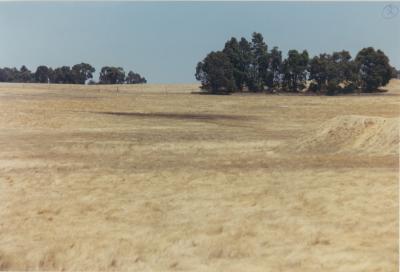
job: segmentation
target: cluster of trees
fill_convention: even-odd
[[[16,68],[0,68],[0,82],[31,83],[45,83],[68,84],[84,84],[88,82],[91,84],[97,84],[93,79],[93,75],[96,70],[94,67],[86,63],[82,63],[71,66],[63,66],[54,69],[43,65],[38,67],[35,72],[31,72],[24,64],[19,70]],[[139,74],[130,71],[126,74],[123,68],[119,67],[112,67],[106,66],[101,69],[100,77],[98,83],[99,84],[130,84],[147,83],[146,79]]]
[[[321,54],[310,59],[307,49],[301,52],[294,50],[289,50],[287,57],[284,59],[278,47],[274,47],[269,51],[261,33],[253,33],[251,41],[241,38],[239,42],[236,38],[232,38],[226,42],[223,50],[209,53],[204,60],[198,63],[196,69],[196,79],[200,81],[203,89],[216,93],[228,93],[245,89],[255,92],[267,90],[272,91],[280,91],[299,92],[306,89],[311,92],[332,95],[340,93],[361,92],[371,92],[376,91],[378,87],[386,85],[392,77],[396,77],[398,72],[389,63],[388,57],[380,50],[376,50],[372,47],[364,48],[357,55],[354,60],[348,51],[335,52],[331,54]]]
[[[130,84],[147,83],[146,79],[139,74],[129,70],[128,74],[125,74],[125,71],[120,67],[112,67],[106,66],[101,69],[99,80],[99,84]]]

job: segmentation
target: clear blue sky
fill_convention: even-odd
[[[122,66],[126,70],[133,70],[145,76],[149,82],[162,83],[194,82],[195,66],[209,51],[222,49],[225,41],[232,36],[249,38],[253,31],[261,32],[270,48],[277,45],[286,54],[289,49],[308,50],[311,55],[345,49],[349,50],[354,56],[361,47],[371,46],[382,49],[390,58],[393,65],[400,69],[400,14],[390,19],[383,18],[382,11],[387,3],[355,2],[351,3],[303,2],[150,2],[70,2],[60,3],[42,2],[36,3],[28,2],[22,3],[0,2],[0,66],[14,66],[19,67],[24,64],[33,69],[42,64],[51,66],[72,65],[83,61],[92,64],[98,70],[104,65]],[[391,3],[400,8],[400,3]]]

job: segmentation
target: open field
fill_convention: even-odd
[[[197,85],[174,85],[120,86],[117,93],[116,86],[28,85],[0,85],[0,270],[93,270],[163,271],[398,271],[399,173],[398,145],[399,139],[400,81],[391,81],[388,94],[380,95],[325,97],[311,96],[249,95],[216,96],[189,94],[198,89]]]

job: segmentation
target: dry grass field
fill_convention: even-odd
[[[161,271],[380,271],[385,272],[398,271],[399,173],[398,143],[399,139],[400,82],[393,80],[388,87],[389,92],[382,95],[340,96],[334,97],[274,95],[245,95],[215,96],[190,94],[198,89],[198,85],[161,85],[119,86],[116,93],[116,86],[26,85],[0,85],[0,270]]]

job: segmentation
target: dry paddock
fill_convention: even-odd
[[[335,135],[327,141],[315,141],[319,146],[301,148],[300,143],[313,137],[320,127],[341,116],[399,117],[400,82],[392,81],[387,95],[326,97],[308,96],[252,95],[215,96],[190,94],[198,89],[196,85],[162,85],[120,86],[117,91],[114,86],[0,85],[0,270],[58,270],[181,271],[364,271],[398,272],[398,223],[399,217],[398,194],[398,152],[387,152],[374,146],[376,152],[363,152],[359,149],[342,148]]]

